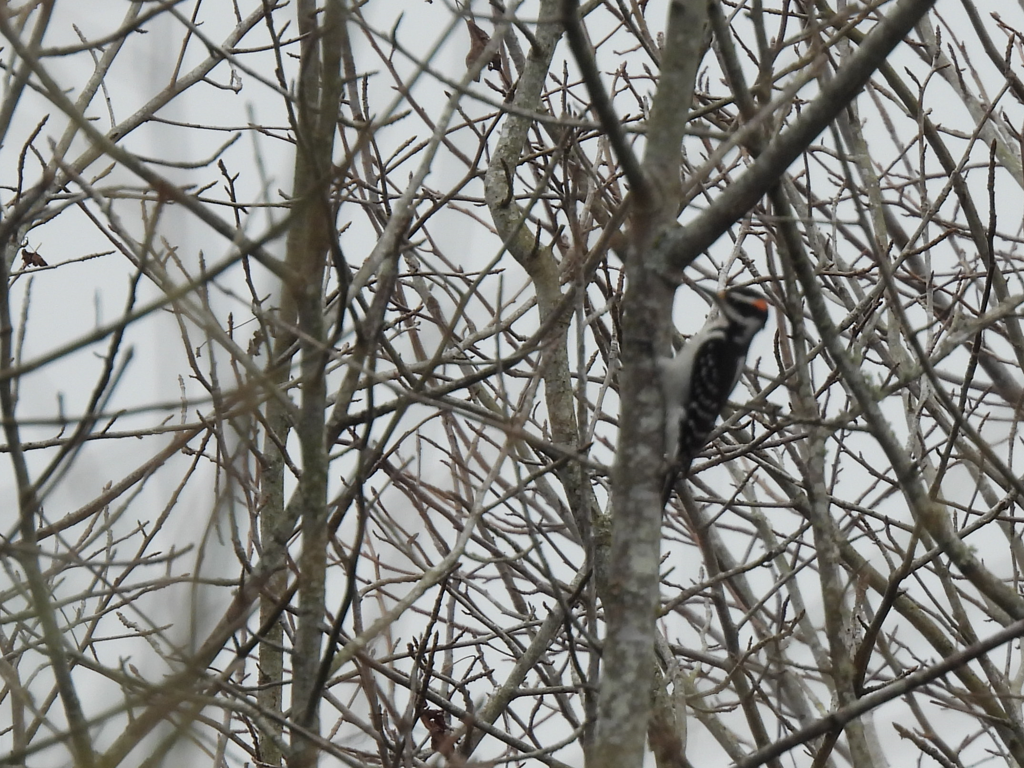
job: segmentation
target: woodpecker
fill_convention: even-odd
[[[659,363],[665,410],[665,444],[671,469],[667,480],[664,501],[668,500],[676,477],[687,475],[692,461],[705,444],[742,372],[752,338],[766,325],[769,313],[768,302],[762,294],[750,288],[740,287],[716,293],[698,287],[697,290],[711,298],[716,305],[702,329],[688,340],[681,350],[671,358],[662,358]]]

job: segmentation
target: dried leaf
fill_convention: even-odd
[[[467,19],[466,21],[470,36],[470,48],[465,61],[467,69],[472,68],[483,53],[486,46],[490,40],[490,36],[471,19]],[[495,52],[487,63],[488,68],[495,71],[500,71],[500,56]],[[480,78],[479,72],[473,82],[478,82]]]
[[[450,753],[452,748],[451,737],[452,731],[447,721],[447,717],[444,711],[440,709],[432,709],[424,708],[420,715],[420,721],[427,729],[431,738],[431,748],[436,752],[446,755]]]
[[[28,249],[27,247],[23,247],[21,255],[23,260],[23,266],[28,267],[28,266],[43,267],[48,266],[47,262],[36,252]]]

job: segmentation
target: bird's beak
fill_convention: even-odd
[[[720,305],[724,297],[724,291],[713,291],[695,283],[692,286],[697,292],[712,300],[716,305]]]

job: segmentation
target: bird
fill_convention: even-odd
[[[685,477],[696,454],[703,448],[740,377],[751,342],[755,335],[765,327],[769,316],[769,304],[763,293],[748,287],[737,287],[717,292],[710,291],[698,286],[696,290],[712,299],[715,306],[701,330],[694,334],[674,356],[660,358],[658,364],[664,401],[665,429],[665,446],[670,470],[667,477],[664,501],[668,501],[677,477]]]

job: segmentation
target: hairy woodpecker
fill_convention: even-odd
[[[693,459],[706,443],[711,432],[742,372],[751,340],[766,324],[769,312],[768,302],[762,294],[750,288],[740,287],[716,293],[698,287],[699,291],[712,298],[716,305],[702,329],[690,338],[674,357],[662,359],[659,364],[665,409],[665,443],[671,469],[667,481],[664,501],[668,501],[676,476],[686,477]]]

